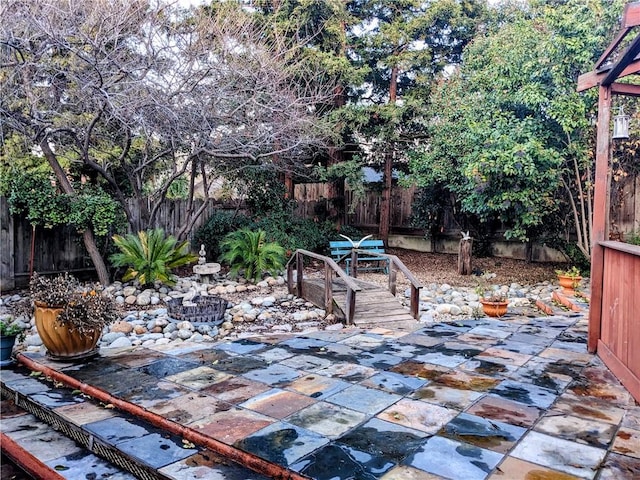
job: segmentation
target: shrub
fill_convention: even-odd
[[[135,278],[142,285],[152,284],[158,281],[170,285],[175,285],[175,276],[171,273],[171,269],[194,262],[198,257],[188,251],[188,242],[184,241],[179,243],[173,236],[166,237],[164,232],[160,229],[141,231],[137,235],[129,234],[124,236],[114,235],[113,239],[120,252],[109,257],[115,267],[129,266],[123,277],[124,282]]]
[[[220,260],[230,265],[230,272],[232,276],[237,276],[240,270],[244,270],[245,279],[259,280],[265,271],[275,275],[284,267],[285,253],[284,248],[274,242],[266,242],[266,233],[262,230],[241,229],[227,235],[221,243],[222,253]]]
[[[209,217],[206,223],[196,230],[193,238],[192,245],[193,249],[197,250],[204,244],[208,259],[216,259],[220,256],[221,252],[219,244],[227,234],[248,226],[251,222],[250,218],[242,214],[238,214],[231,211],[219,210]]]

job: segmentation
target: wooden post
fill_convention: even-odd
[[[411,288],[411,292],[410,307],[411,314],[417,321],[419,318],[419,298],[420,292],[419,288],[412,284]]]
[[[354,248],[351,253],[351,260],[350,273],[353,278],[357,278],[357,266],[358,254],[357,252]]]
[[[469,231],[465,232],[461,232],[462,238],[459,245],[458,264],[458,275],[471,275],[471,269],[472,247],[473,238],[469,236]]]
[[[325,310],[326,314],[332,314],[333,310],[332,280],[333,270],[325,260],[324,268],[325,272],[325,296],[324,300],[325,306]]]
[[[395,262],[389,262],[389,290],[394,297],[396,295],[397,283],[397,269],[394,263]]]
[[[591,296],[589,310],[588,351],[592,353],[596,352],[598,343],[601,336],[602,306],[602,301],[604,266],[604,248],[598,243],[608,239],[608,212],[609,208],[608,175],[610,149],[611,87],[600,85],[599,89],[597,134],[595,179],[594,185],[593,212],[592,247],[591,254]]]
[[[296,292],[297,296],[303,298],[303,258],[302,254],[299,252],[297,252],[296,257],[296,287],[297,291]]]
[[[346,310],[345,314],[346,318],[346,324],[352,324],[354,316],[355,310],[355,304],[356,298],[355,293],[352,289],[348,287],[346,298]]]

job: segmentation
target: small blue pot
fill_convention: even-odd
[[[12,352],[16,339],[16,335],[10,336],[0,336],[0,362],[4,362],[8,361],[11,357]]]

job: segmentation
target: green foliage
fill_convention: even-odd
[[[129,234],[124,236],[114,235],[113,239],[120,252],[112,255],[110,259],[114,266],[118,267],[127,266],[128,268],[123,277],[124,282],[135,278],[142,285],[152,284],[158,281],[170,285],[175,285],[175,276],[171,274],[171,269],[197,261],[197,256],[188,252],[188,241],[179,242],[172,236],[166,236],[161,228],[147,231],[140,231],[137,235]]]
[[[206,223],[196,230],[192,243],[192,248],[198,250],[201,245],[205,245],[205,249],[207,254],[207,258],[212,259],[218,258],[221,252],[219,244],[225,236],[229,233],[247,226],[251,224],[251,219],[245,215],[230,211],[218,210],[210,216]]]
[[[625,242],[634,245],[640,245],[640,230],[633,230],[633,231],[626,233],[624,239]]]
[[[594,94],[579,95],[575,92],[577,75],[590,70],[604,47],[603,38],[609,38],[605,31],[613,26],[611,12],[621,6],[618,1],[614,7],[599,1],[588,3],[571,0],[550,6],[547,2],[532,2],[527,8],[509,4],[490,10],[496,14],[486,25],[486,34],[475,38],[464,51],[464,61],[459,71],[433,89],[427,118],[431,119],[426,126],[428,141],[410,154],[410,170],[418,184],[425,187],[441,186],[454,195],[462,211],[475,216],[484,223],[500,220],[506,228],[505,237],[524,241],[529,239],[556,215],[565,194],[561,180],[565,174],[565,184],[573,185],[575,166],[588,163],[588,119],[595,106]]]
[[[424,229],[427,236],[432,236],[438,233],[443,226],[443,220],[445,208],[447,201],[447,193],[441,185],[433,184],[426,187],[421,188],[414,197],[412,205],[412,211],[411,224],[415,227]]]
[[[4,320],[0,320],[0,336],[9,336],[24,337],[24,332],[22,328],[18,325]]]
[[[244,270],[244,276],[248,279],[259,280],[264,272],[268,272],[274,275],[284,267],[285,250],[275,242],[266,242],[266,233],[262,230],[254,231],[246,228],[238,230],[227,235],[221,244],[223,253],[220,257],[221,261],[230,265],[230,272],[232,276],[237,276],[240,270]]]
[[[576,266],[572,266],[571,268],[567,269],[559,269],[555,270],[556,275],[569,277],[574,279],[581,276],[581,272],[580,271]]]

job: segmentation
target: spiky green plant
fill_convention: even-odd
[[[284,267],[285,251],[278,243],[266,241],[266,233],[262,230],[253,231],[245,228],[229,233],[220,244],[222,253],[219,260],[230,265],[230,272],[232,276],[237,276],[240,270],[244,270],[244,277],[255,281],[259,280],[264,272],[275,274]]]
[[[155,229],[146,231],[140,231],[137,235],[129,234],[124,236],[114,235],[113,239],[116,246],[120,249],[120,253],[113,254],[110,259],[115,267],[129,266],[122,279],[126,281],[136,278],[141,285],[153,284],[157,281],[171,286],[176,284],[175,277],[171,272],[172,269],[195,261],[198,257],[188,251],[188,241],[179,242],[172,235],[166,236],[162,229]]]

